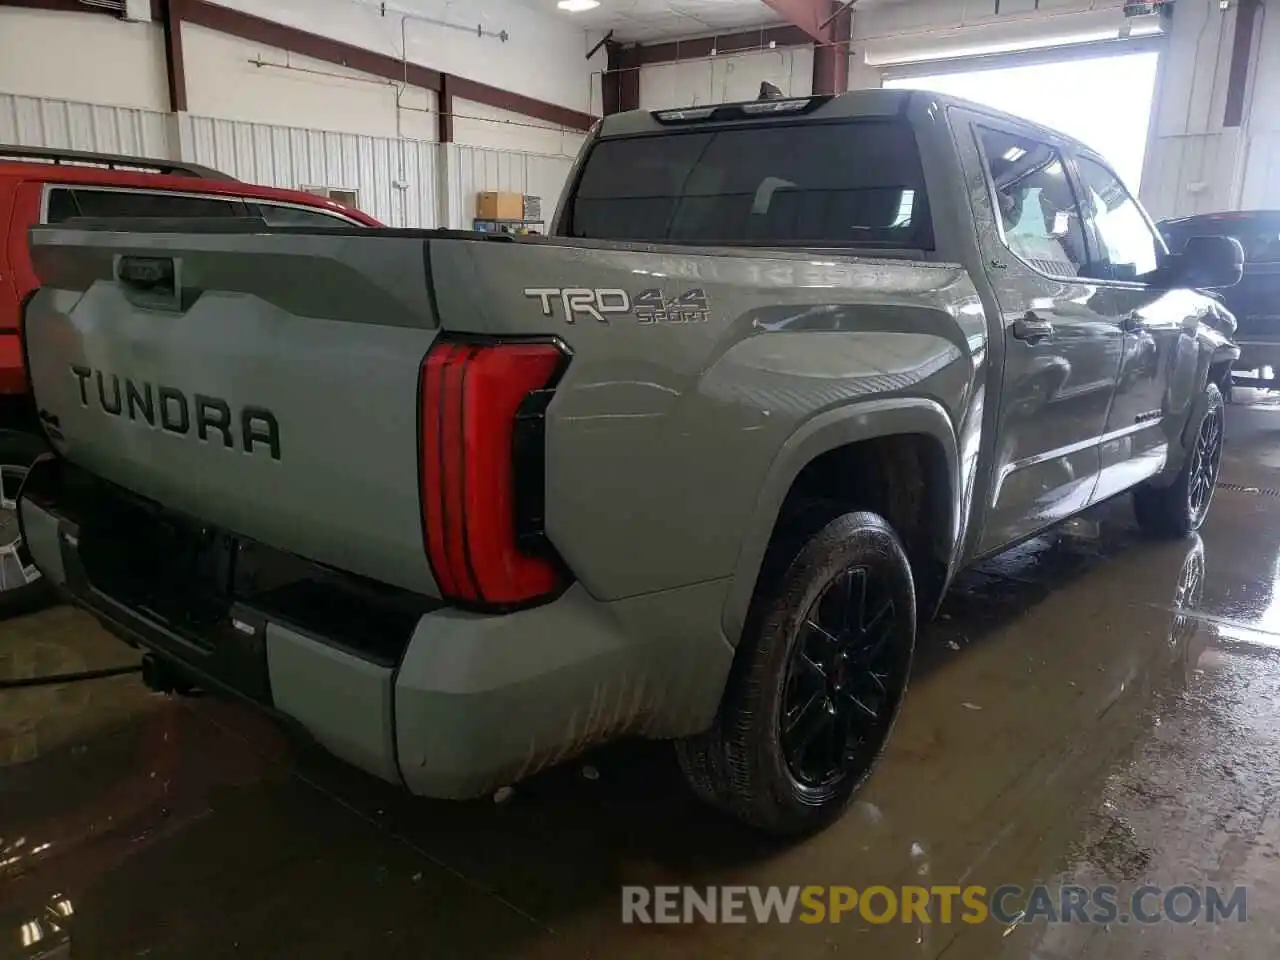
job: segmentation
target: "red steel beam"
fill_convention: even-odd
[[[441,86],[437,94],[437,140],[442,143],[449,143],[454,141],[454,115],[453,84],[451,75],[443,74],[441,78]]]
[[[831,4],[834,18],[829,25],[832,37],[828,43],[814,43],[814,53],[812,83],[812,93],[817,94],[834,95],[848,91],[848,81],[850,46],[849,41],[852,35],[852,9],[841,9],[844,5],[837,2]]]
[[[823,25],[833,12],[830,0],[764,0],[767,6],[789,23],[799,28],[811,39],[819,43],[828,43],[834,39],[834,32],[831,24]]]
[[[1243,120],[1245,103],[1255,27],[1261,7],[1261,0],[1239,0],[1236,10],[1235,26],[1225,100],[1223,127],[1241,127]]]
[[[281,49],[328,63],[386,79],[407,82],[412,85],[438,92],[440,88],[440,72],[412,63],[406,66],[403,61],[363,48],[304,31],[254,15],[203,0],[187,0],[177,8],[182,20],[217,32]]]
[[[163,28],[169,108],[171,112],[184,112],[188,109],[184,54],[182,38],[180,9],[185,0],[160,0],[160,20]]]

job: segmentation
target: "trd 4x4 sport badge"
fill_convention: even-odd
[[[609,316],[633,315],[640,324],[668,323],[672,324],[703,323],[709,321],[709,302],[703,288],[693,288],[673,298],[667,298],[659,288],[646,289],[632,297],[627,291],[619,288],[526,288],[523,292],[526,297],[539,299],[543,316],[554,316],[556,303],[560,304],[566,322],[575,323],[579,317],[588,317],[605,324],[610,322]]]

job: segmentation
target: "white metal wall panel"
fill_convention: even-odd
[[[813,51],[811,46],[755,51],[645,66],[639,70],[639,105],[641,109],[652,110],[713,103],[739,102],[756,98],[762,81],[770,81],[789,96],[806,96],[812,93]]]
[[[0,93],[0,144],[83,150],[170,159],[176,157],[168,114],[144,109],[95,105],[64,100]]]
[[[1246,164],[1243,175],[1242,195],[1240,205],[1241,209],[1275,209],[1280,207],[1280,132],[1270,132],[1250,136]]]
[[[435,143],[395,139],[184,115],[181,122],[183,159],[211,166],[247,181],[285,188],[325,187],[356,191],[359,208],[392,227],[428,228],[437,225]]]
[[[1235,204],[1233,193],[1237,180],[1235,167],[1238,160],[1238,129],[1227,129],[1216,132],[1158,137],[1153,144],[1145,167],[1140,196],[1150,213],[1157,218],[1184,216],[1233,208]]]
[[[476,147],[453,143],[438,145],[447,152],[446,167],[449,173],[448,225],[455,228],[469,228],[475,213],[475,197],[477,193],[489,191],[512,191],[541,197],[544,228],[549,228],[560,193],[574,162],[574,157],[536,154]]]

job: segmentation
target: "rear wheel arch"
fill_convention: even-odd
[[[769,576],[770,552],[804,534],[789,527],[804,525],[807,505],[816,502],[852,510],[871,510],[883,516],[903,539],[916,579],[922,618],[930,615],[948,581],[960,527],[959,464],[956,438],[949,418],[939,403],[923,398],[899,398],[867,402],[826,412],[806,422],[784,445],[771,464],[746,531],[725,604],[724,623],[726,636],[735,646],[742,634],[750,605],[761,578]]]

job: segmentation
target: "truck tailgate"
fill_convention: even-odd
[[[43,286],[29,306],[23,327],[34,398],[46,430],[62,455],[93,473],[168,507],[302,557],[421,593],[438,595],[423,548],[418,465],[418,397],[420,366],[436,332],[421,237],[287,232],[191,231],[130,233],[44,227],[32,230],[32,253]]]

